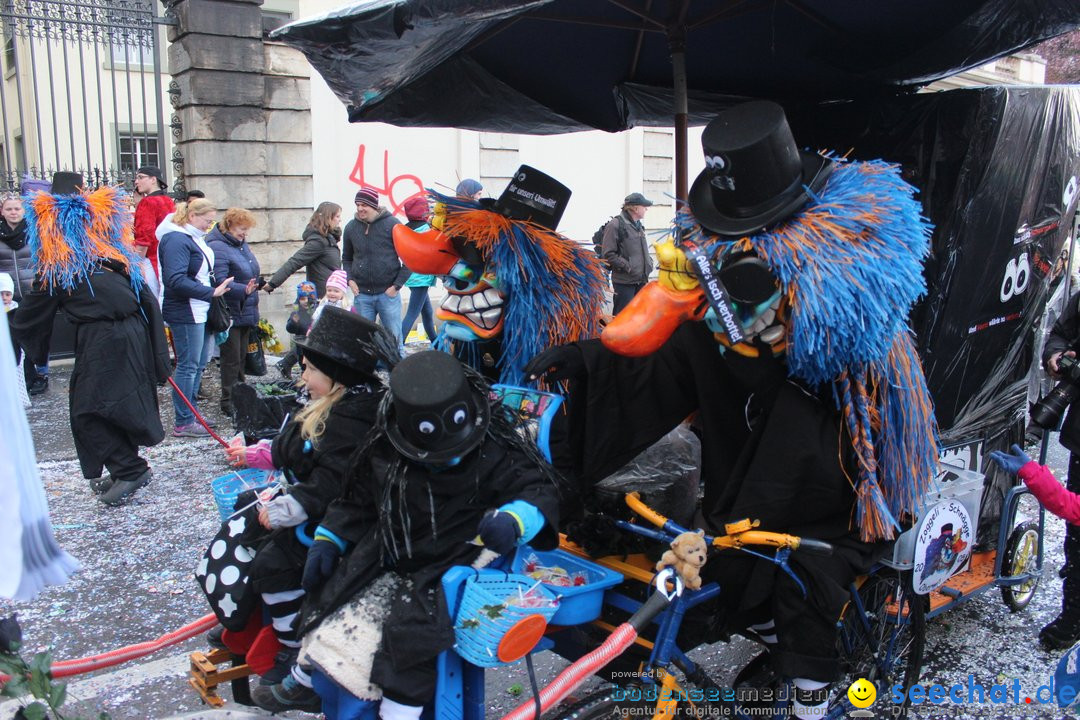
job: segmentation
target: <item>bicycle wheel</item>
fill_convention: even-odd
[[[1038,560],[1039,526],[1037,522],[1028,520],[1015,527],[1007,540],[1002,561],[1002,575],[1013,576],[1035,570]],[[1035,576],[1023,584],[1001,587],[1003,601],[1012,612],[1022,611],[1029,604],[1035,593],[1039,582],[1039,577]]]
[[[925,634],[925,599],[913,592],[910,573],[883,568],[867,578],[858,592],[864,611],[863,618],[856,617],[855,604],[849,605],[841,626],[840,652],[846,675],[836,686],[836,692],[830,708],[829,717],[840,717],[852,709],[846,695],[847,688],[857,679],[864,678],[874,683],[877,688],[879,701],[888,697],[894,685],[903,686],[905,698],[896,717],[906,717],[909,704],[906,691],[918,680],[923,653]]]

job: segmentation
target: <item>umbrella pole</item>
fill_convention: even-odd
[[[685,60],[685,46],[682,38],[671,38],[670,43],[673,72],[675,164],[675,191],[677,199],[686,201],[688,192],[687,142],[688,124],[688,107],[687,80]]]

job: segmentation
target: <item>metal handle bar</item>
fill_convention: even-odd
[[[787,534],[756,530],[747,530],[729,535],[717,536],[705,536],[706,543],[718,549],[740,549],[747,545],[755,545],[790,549],[822,555],[831,555],[834,547],[826,542]],[[660,536],[652,535],[658,539],[673,539],[676,535],[691,531],[652,509],[640,499],[640,495],[637,491],[626,494],[625,501],[630,509],[663,531]]]

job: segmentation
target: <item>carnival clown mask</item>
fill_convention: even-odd
[[[720,290],[719,302],[711,303],[701,285],[701,280],[684,251],[669,240],[656,246],[659,269],[659,282],[648,284],[631,302],[604,330],[604,345],[621,354],[636,356],[648,355],[658,349],[684,321],[703,321],[720,344],[722,352],[732,351],[746,357],[780,356],[785,350],[790,305],[775,274],[763,260],[751,251],[739,249],[737,243],[721,243],[705,254],[708,268],[705,276],[711,286]]]
[[[403,263],[413,272],[441,276],[448,294],[435,313],[443,322],[436,347],[449,350],[492,378],[486,368],[476,366],[469,352],[461,352],[461,344],[496,340],[498,382],[520,384],[524,381],[521,369],[530,358],[547,347],[597,336],[603,297],[603,274],[595,254],[554,230],[570,197],[569,189],[534,168],[522,165],[498,201],[476,202],[429,193],[435,202],[432,229],[420,234],[400,224],[393,229],[395,248]]]

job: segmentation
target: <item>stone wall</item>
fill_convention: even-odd
[[[311,214],[313,197],[309,67],[300,52],[262,38],[261,0],[177,0],[169,4],[178,24],[169,28],[169,72],[176,86],[171,94],[179,125],[176,149],[187,189],[200,189],[221,209],[244,206],[255,214],[258,222],[248,238],[266,276],[274,272],[299,246],[300,236]],[[261,313],[275,324],[284,341],[290,284],[271,296],[261,295]]]

